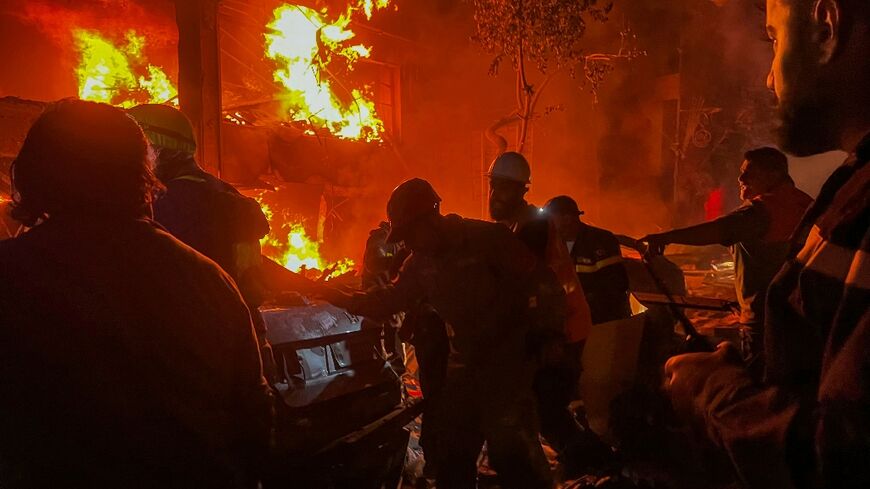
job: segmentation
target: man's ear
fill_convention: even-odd
[[[813,23],[815,31],[815,40],[819,48],[819,62],[823,64],[829,63],[836,53],[842,37],[841,11],[840,0],[816,0],[813,10]]]

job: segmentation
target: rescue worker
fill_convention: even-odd
[[[546,335],[546,330],[558,330],[564,322],[564,294],[549,270],[537,264],[534,256],[503,226],[440,213],[440,199],[428,182],[413,178],[398,186],[391,195],[386,209],[391,225],[388,242],[403,241],[411,253],[394,282],[385,287],[351,295],[322,284],[320,293],[329,301],[354,313],[368,317],[385,317],[396,312],[411,310],[422,302],[430,303],[446,324],[450,345],[447,373],[442,392],[434,408],[438,413],[438,431],[436,484],[439,489],[476,488],[477,462],[482,445],[487,442],[491,464],[497,470],[500,487],[530,489],[551,487],[549,468],[538,440],[531,387],[534,364],[527,348],[530,334]]]
[[[553,218],[561,238],[565,242],[575,266],[575,270],[590,308],[593,325],[610,321],[629,318],[632,314],[629,299],[629,281],[627,272],[622,259],[620,243],[612,232],[585,224],[580,218],[583,214],[573,199],[565,195],[555,197],[546,203],[544,207],[545,213]]]
[[[374,287],[382,287],[391,282],[396,276],[400,267],[410,253],[399,243],[387,243],[386,238],[389,232],[389,223],[381,222],[377,228],[371,230],[365,246],[361,275],[361,282],[364,290]],[[402,353],[402,346],[397,334],[402,322],[402,315],[395,315],[388,320],[381,322],[383,345],[386,352],[393,359],[404,360]],[[401,369],[405,365],[397,365]]]
[[[269,223],[256,200],[242,195],[231,185],[203,170],[195,161],[196,143],[192,125],[185,115],[175,108],[157,104],[146,104],[129,109],[128,113],[137,120],[156,151],[156,166],[154,171],[166,189],[154,203],[154,219],[180,240],[212,259],[237,281],[250,302],[254,302],[254,292],[246,290],[245,273],[260,264],[259,239],[269,233]]]
[[[423,476],[428,479],[434,479],[436,475],[437,412],[434,408],[437,404],[446,378],[449,343],[444,322],[430,304],[423,302],[412,309],[406,310],[400,320],[391,319],[390,324],[397,321],[400,325],[399,338],[411,346],[406,349],[406,365],[415,360],[417,365],[416,374],[420,384],[420,389],[426,402],[422,416],[419,442],[423,452],[425,462]],[[411,253],[401,242],[386,242],[391,227],[388,222],[383,222],[371,232],[365,248],[362,278],[363,287],[367,290],[374,287],[383,287],[395,280],[403,263]]]
[[[383,286],[392,281],[397,275],[402,264],[410,253],[401,243],[388,243],[386,238],[389,234],[390,226],[388,222],[380,222],[378,227],[370,231],[365,247],[362,272],[361,276],[363,288],[366,289],[377,286]]]
[[[608,450],[579,425],[568,405],[577,397],[583,346],[591,327],[590,311],[564,242],[560,239],[554,222],[537,207],[524,200],[532,179],[530,167],[524,156],[515,152],[507,152],[494,159],[486,175],[489,180],[489,212],[492,219],[505,225],[543,262],[547,264],[557,277],[566,293],[568,310],[560,341],[562,345],[550,350],[562,350],[557,354],[549,355],[547,364],[542,365],[534,379],[542,434],[559,455],[560,460],[569,475],[579,472],[582,464],[597,463]]]
[[[259,240],[269,232],[269,224],[258,202],[241,194],[231,185],[203,170],[195,160],[196,144],[192,124],[180,110],[168,106],[157,104],[146,104],[129,109],[128,113],[139,123],[156,153],[155,174],[165,187],[154,203],[154,219],[175,237],[216,262],[234,279],[251,311],[260,344],[267,376],[271,379],[275,373],[274,361],[271,348],[265,336],[265,326],[258,310],[269,288],[265,268],[270,265],[269,274],[273,276],[275,264],[261,256]],[[289,276],[291,272],[281,269],[280,274]]]
[[[734,257],[736,274],[735,283],[737,298],[741,308],[740,321],[744,335],[743,357],[754,364],[757,371],[761,372],[760,356],[763,352],[763,323],[765,298],[769,284],[786,259],[790,238],[813,198],[797,188],[789,175],[787,157],[771,146],[752,150],[745,153],[738,180],[741,198],[746,203],[734,211],[715,220],[689,227],[651,235],[642,238],[655,253],[660,253],[666,245],[674,243],[699,246],[717,244],[730,247]]]
[[[780,118],[779,143],[784,150],[802,156],[838,149],[851,155],[845,163],[831,174],[794,234],[793,246],[784,265],[769,287],[765,320],[766,375],[763,383],[756,383],[725,346],[713,353],[686,354],[670,359],[666,366],[669,393],[675,409],[727,452],[746,488],[870,488],[870,261],[870,90],[870,10],[865,2],[849,0],[767,0],[767,33],[773,42],[774,53],[767,85],[777,95]]]
[[[152,192],[161,186],[151,171],[146,139],[140,128],[123,111],[108,105],[69,99],[50,105],[31,127],[13,165],[13,216],[31,229],[0,244],[0,485],[5,488],[90,488],[103,487],[182,488],[201,487],[234,489],[258,487],[253,468],[268,448],[271,419],[271,397],[263,377],[249,312],[231,278],[210,260],[178,241],[150,219]]]

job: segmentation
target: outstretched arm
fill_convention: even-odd
[[[717,244],[727,246],[742,241],[763,236],[767,231],[769,224],[769,217],[760,204],[751,204],[743,207],[727,215],[714,220],[696,225],[647,236],[640,240],[649,243],[652,247],[673,244],[682,244],[696,246],[701,246]]]
[[[393,314],[411,309],[423,298],[424,294],[418,275],[416,260],[412,257],[405,264],[394,282],[384,287],[374,288],[365,292],[346,292],[327,285],[320,286],[316,293],[325,300],[354,314],[375,319],[387,319]]]

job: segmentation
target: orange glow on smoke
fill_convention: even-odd
[[[75,28],[72,32],[76,49],[79,53],[80,59],[76,72],[79,98],[127,108],[146,103],[167,103],[176,101],[177,90],[161,67],[149,64],[143,52],[146,42],[145,38],[136,34],[134,30],[127,31],[124,44],[115,44],[98,32],[89,30]]]
[[[357,0],[348,7],[347,11],[333,20],[324,9],[319,11],[304,6],[285,4],[273,10],[273,20],[267,25],[266,42],[266,56],[275,62],[274,80],[282,85],[286,115],[289,120],[306,123],[316,129],[324,129],[341,138],[380,142],[384,129],[383,121],[377,115],[369,87],[349,87],[335,79],[330,70],[331,63],[342,62],[350,72],[361,58],[370,58],[371,47],[349,42],[357,35],[348,28],[353,15],[360,12],[369,20],[374,11],[388,7],[391,0]]]
[[[329,271],[327,279],[343,275],[354,270],[355,264],[352,260],[346,258],[331,262],[325,259],[320,252],[321,242],[313,240],[309,237],[300,221],[286,221],[280,216],[276,216],[269,206],[258,199],[271,228],[270,234],[260,240],[263,254],[291,271],[302,274],[310,278],[319,278],[324,272]]]

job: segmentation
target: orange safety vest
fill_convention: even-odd
[[[591,311],[575,270],[575,264],[568,251],[567,246],[558,234],[553,219],[547,218],[548,226],[545,260],[549,268],[553,271],[566,293],[567,316],[564,330],[567,342],[572,343],[585,340],[589,335],[592,325]],[[520,219],[510,227],[516,233],[521,226],[532,219],[540,218],[537,207],[530,205],[521,215]]]

